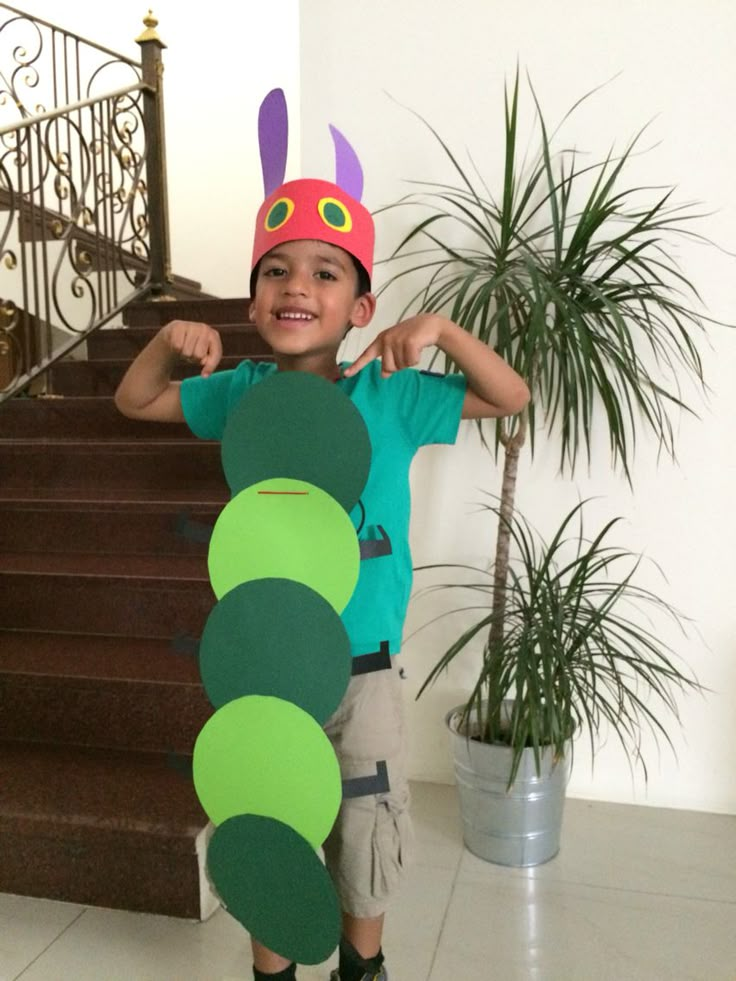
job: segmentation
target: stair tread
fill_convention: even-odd
[[[22,631],[0,630],[0,649],[2,653],[0,673],[38,677],[68,678],[97,684],[105,681],[174,684],[202,686],[196,657],[177,653],[168,639],[124,637]]]
[[[0,407],[0,433],[3,439],[32,441],[47,440],[65,444],[69,441],[81,441],[87,438],[84,434],[89,433],[89,438],[108,441],[143,439],[153,444],[160,440],[181,441],[195,441],[196,437],[185,423],[164,423],[130,419],[122,415],[115,405],[112,395],[76,395],[50,398],[10,399]]]
[[[250,334],[258,334],[254,323],[245,319],[234,318],[224,322],[213,321],[212,326],[221,333],[246,332]],[[148,333],[157,331],[159,326],[145,324],[141,325],[131,324],[110,328],[101,328],[94,336],[101,334],[108,335],[116,333],[129,333],[133,332]],[[171,301],[181,305],[182,301]]]
[[[177,502],[168,499],[152,500],[131,500],[124,498],[113,500],[92,500],[75,498],[67,500],[60,498],[35,500],[25,495],[21,497],[4,497],[0,490],[0,522],[4,513],[31,512],[41,517],[51,512],[62,513],[108,514],[123,517],[128,514],[180,514]],[[191,501],[184,515],[201,520],[215,520],[222,507],[220,502],[209,502],[196,499]]]
[[[60,395],[113,395],[131,364],[131,357],[119,356],[114,358],[60,361],[49,369],[49,377],[52,391]],[[199,376],[201,372],[201,366],[196,363],[179,362],[172,370],[171,378],[176,381]],[[243,361],[243,355],[228,355],[222,359],[218,366],[218,372],[233,370]],[[270,356],[263,354],[253,354],[250,359],[257,362],[270,361]]]
[[[117,578],[208,581],[206,559],[201,555],[104,554],[67,552],[53,553],[1,552],[0,557],[0,575],[11,573],[80,577],[86,576]]]
[[[140,509],[160,511],[169,511],[173,508],[180,509],[190,509],[194,513],[207,509],[221,509],[229,498],[225,492],[219,494],[199,489],[183,488],[175,492],[146,489],[124,489],[116,488],[100,489],[78,488],[35,488],[31,491],[5,490],[0,486],[0,510],[12,510],[31,507],[78,510],[82,508],[93,507],[114,510]]]
[[[34,453],[39,446],[54,447],[61,444],[65,452],[77,452],[87,454],[108,450],[117,454],[128,452],[155,454],[168,447],[180,452],[184,451],[187,455],[199,451],[206,455],[211,452],[211,448],[219,445],[217,441],[197,439],[192,446],[183,446],[180,439],[163,438],[152,441],[146,439],[125,437],[112,440],[104,438],[79,439],[79,437],[62,440],[52,437],[26,438],[0,437],[0,448],[21,451],[26,448]]]
[[[55,367],[69,367],[90,366],[104,370],[105,368],[118,367],[124,364],[130,365],[130,358],[118,357],[103,357],[91,359],[70,358],[58,361]],[[238,355],[223,355],[217,367],[217,371],[223,371],[236,366],[246,359]],[[268,360],[266,355],[253,355],[251,359],[258,361]],[[129,331],[135,328],[126,328],[125,330]]]
[[[181,488],[173,491],[145,488],[101,488],[35,487],[23,490],[3,489],[0,485],[0,507],[28,506],[33,503],[48,502],[56,506],[67,507],[78,505],[114,505],[122,507],[149,505],[162,508],[199,506],[221,508],[229,498],[225,489],[218,493],[210,488]]]
[[[142,318],[147,318],[148,323],[155,322],[162,325],[174,319],[186,319],[199,321],[218,326],[220,321],[230,323],[234,321],[250,327],[255,332],[255,327],[249,319],[250,297],[229,297],[215,299],[195,298],[149,301],[138,301],[128,304],[122,314],[125,324],[134,324]]]
[[[57,497],[64,487],[72,491],[84,491],[88,497],[98,492],[133,498],[144,488],[167,497],[185,493],[204,494],[216,498],[228,493],[220,459],[219,444],[209,441],[160,440],[152,442],[143,439],[103,440],[71,440],[61,443],[55,440],[31,439],[0,439],[0,500],[25,493],[31,498]]]
[[[166,754],[3,741],[0,745],[0,828],[26,834],[44,829],[58,836],[60,826],[86,836],[108,836],[111,832],[128,837],[150,836],[163,839],[191,841],[207,823],[191,781],[177,766],[179,761]]]

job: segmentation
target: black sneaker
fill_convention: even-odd
[[[366,973],[362,976],[361,981],[389,981],[389,977],[384,964],[374,973]],[[332,970],[330,977],[330,981],[340,981],[340,976],[338,970]]]

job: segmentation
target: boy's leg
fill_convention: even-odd
[[[406,747],[403,702],[398,666],[389,669],[353,677],[341,706],[324,727],[339,759],[343,779],[362,781],[376,774],[378,761],[386,764],[389,789],[343,800],[335,826],[324,845],[325,859],[341,900],[343,911],[343,941],[340,946],[340,965],[351,964],[345,979],[365,976],[367,969],[357,972],[357,966],[361,961],[371,962],[370,977],[382,961],[381,942],[385,911],[396,893],[406,867],[412,835],[408,811],[409,793],[405,770]]]
[[[373,958],[380,952],[384,919],[384,914],[371,918],[360,918],[344,912],[342,916],[343,934],[350,942],[355,949],[363,958],[368,960]]]
[[[251,942],[254,967],[256,971],[264,975],[277,975],[291,967],[292,962],[281,956],[271,951],[251,937]]]

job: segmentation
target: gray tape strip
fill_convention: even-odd
[[[188,778],[192,778],[193,771],[192,758],[172,752],[167,752],[166,757],[166,764],[169,768],[182,775]]]
[[[205,523],[191,520],[186,513],[181,513],[177,515],[175,528],[176,534],[190,541],[198,543],[208,544],[211,539],[213,531],[213,526]]]
[[[389,649],[389,645],[388,641],[381,641],[379,650],[367,654],[354,656],[352,659],[351,674],[354,676],[373,672],[381,670],[391,670],[393,666],[392,658]]]
[[[180,655],[197,657],[199,653],[199,649],[200,643],[198,639],[190,635],[184,633],[176,635],[172,640],[171,645],[172,652]]]
[[[386,761],[376,761],[376,774],[371,776],[348,779],[342,781],[343,799],[348,799],[365,796],[388,793],[390,788]]]
[[[372,559],[392,554],[392,547],[390,539],[383,526],[379,525],[375,528],[382,537],[378,539],[361,539],[359,542],[361,560]]]

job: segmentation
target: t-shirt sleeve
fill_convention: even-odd
[[[255,362],[243,361],[235,369],[216,372],[208,377],[197,376],[185,379],[181,384],[180,395],[182,409],[186,423],[196,436],[203,439],[221,440],[223,435],[228,414],[235,402],[244,391],[258,379],[258,367]]]
[[[409,440],[416,446],[438,443],[454,443],[457,437],[467,385],[465,377],[461,374],[446,375],[430,372],[409,369],[398,373],[393,377],[402,381],[400,416]]]

